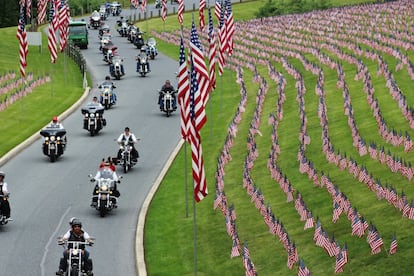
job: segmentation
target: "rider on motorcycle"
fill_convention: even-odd
[[[10,206],[8,199],[9,192],[7,183],[4,181],[5,177],[5,173],[2,171],[0,171],[0,195],[2,195],[4,197],[0,199],[0,208],[3,215],[7,217],[5,218],[10,221],[12,220],[10,217],[10,211],[11,213]]]
[[[48,128],[53,128],[64,129],[64,128],[63,124],[59,123],[58,117],[57,116],[53,116],[52,121],[47,127]],[[62,142],[62,146],[65,147],[67,142],[67,138],[65,134],[62,138],[61,136]]]
[[[117,101],[117,97],[114,90],[116,87],[114,83],[113,81],[112,83],[110,76],[106,76],[105,79],[105,81],[101,83],[98,87],[99,88],[101,88],[105,86],[106,85],[110,86],[112,90],[112,99],[114,103]],[[99,101],[102,102],[102,94]]]
[[[140,50],[139,54],[136,57],[137,63],[137,67],[136,71],[139,72],[140,72],[141,62],[141,57],[145,55],[145,56],[149,57],[148,56],[146,52],[146,48],[144,47],[143,46]],[[148,72],[151,72],[150,67],[149,60],[147,57],[146,62],[146,63],[148,70]]]
[[[97,96],[95,96],[91,99],[93,100],[87,104],[83,110],[82,108],[82,114],[87,113],[88,107],[93,106],[101,110],[100,113],[101,118],[103,127],[104,126],[106,126],[106,120],[107,119],[103,118],[104,110],[104,108],[100,102],[98,100]],[[84,128],[87,129],[88,129],[88,120],[86,116],[84,119]]]
[[[161,109],[162,109],[162,105],[163,105],[162,101],[163,99],[163,95],[162,91],[169,92],[170,92],[173,98],[173,107],[175,111],[177,107],[176,101],[177,103],[175,90],[174,88],[171,84],[170,80],[166,80],[164,85],[162,87],[160,93],[159,91],[158,103]]]
[[[70,221],[71,226],[71,230],[67,231],[60,242],[69,241],[73,241],[88,242],[92,246],[93,242],[88,233],[82,230],[82,224],[80,220],[76,218]],[[92,261],[89,257],[89,252],[85,249],[85,245],[79,245],[82,250],[82,255],[84,262],[84,268],[88,276],[93,276],[92,267]],[[60,259],[59,269],[56,273],[56,275],[64,275],[67,267],[67,260],[69,256],[69,250],[66,250],[63,253],[63,258]],[[68,244],[68,249],[73,245]]]
[[[128,142],[132,147],[132,158],[133,162],[137,162],[137,159],[139,156],[138,152],[135,147],[134,144],[136,144],[138,140],[137,140],[136,136],[132,133],[130,131],[129,127],[125,127],[124,132],[120,134],[120,135],[117,140],[118,144],[120,144],[124,141],[128,141]],[[120,148],[117,155],[118,160],[122,159],[121,158],[121,154],[122,152]]]
[[[112,192],[115,197],[119,197],[120,193],[117,189],[117,183],[121,183],[120,182],[119,178],[115,170],[115,167],[110,157],[108,157],[107,162],[103,159],[95,176],[91,181],[91,182],[95,181],[95,186],[93,191],[93,195],[97,195],[98,188],[98,184],[97,180],[101,178],[109,178],[114,180],[114,188]],[[93,196],[92,200],[91,207],[96,207],[98,198]],[[113,202],[116,207],[116,200]]]
[[[113,61],[109,66],[109,70],[111,75],[114,75],[115,65]],[[125,75],[124,66],[122,63],[120,64],[121,70],[121,74],[124,75]],[[124,60],[118,56],[120,55],[116,54],[113,59],[115,59],[117,56],[120,61],[121,62]]]

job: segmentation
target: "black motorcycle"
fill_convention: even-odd
[[[175,93],[176,95],[177,91],[166,91],[160,90],[159,92],[161,95],[161,99],[160,110],[166,113],[167,118],[168,117],[176,110],[176,105],[174,104],[175,98]]]
[[[93,136],[99,132],[105,125],[106,127],[106,121],[103,117],[104,110],[105,110],[103,106],[98,105],[94,104],[89,104],[87,105],[81,109],[82,114],[84,115],[83,124],[83,128],[88,131],[89,131],[91,136]]]
[[[5,216],[7,215],[3,214],[2,209],[0,208],[0,225],[4,225],[8,223],[9,221],[9,219]],[[7,195],[0,195],[0,207],[1,207],[1,204],[6,204],[2,202],[8,200],[9,196],[9,194]]]
[[[76,276],[87,275],[85,269],[85,261],[89,263],[90,268],[93,268],[92,260],[90,257],[86,260],[82,257],[83,253],[83,249],[86,245],[91,246],[94,244],[90,241],[84,241],[86,242],[78,241],[67,241],[62,239],[62,237],[58,237],[58,244],[63,246],[68,252],[67,266],[65,275],[70,276]]]
[[[122,141],[120,145],[120,148],[118,153],[118,157],[116,160],[116,164],[122,166],[124,173],[127,173],[137,162],[137,158],[135,161],[133,158],[133,153],[132,153],[134,148],[133,144],[126,141]]]
[[[134,44],[137,48],[137,49],[141,49],[145,44],[144,38],[143,35],[145,33],[138,30],[136,33],[135,37],[133,42]]]
[[[46,127],[40,131],[40,134],[44,137],[44,141],[42,145],[42,150],[44,155],[48,156],[51,162],[55,162],[59,156],[63,155],[64,151],[66,147],[66,136],[65,138],[66,131],[65,129],[49,127]]]

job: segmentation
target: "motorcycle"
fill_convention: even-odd
[[[121,6],[119,3],[112,3],[111,6],[111,12],[113,16],[118,16],[120,15],[122,11]]]
[[[127,40],[131,42],[132,44],[135,40],[136,36],[139,31],[139,30],[136,26],[132,25],[130,25],[128,29],[127,36]]]
[[[150,72],[149,67],[149,63],[148,58],[146,54],[141,53],[141,54],[136,57],[137,63],[137,72],[143,77],[145,77],[147,73],[149,73]]]
[[[51,162],[55,162],[59,156],[63,155],[64,151],[66,147],[66,140],[65,136],[67,130],[58,128],[47,127],[39,132],[44,137],[44,141],[42,145],[42,150],[44,155],[48,156]]]
[[[161,100],[160,109],[161,111],[165,112],[167,117],[168,117],[176,110],[176,106],[174,105],[175,93],[176,95],[177,91],[167,91],[159,90],[159,92],[162,96]]]
[[[101,20],[103,21],[106,20],[108,15],[107,10],[105,6],[106,5],[101,5],[99,11]]]
[[[141,49],[145,44],[145,42],[143,36],[144,32],[138,30],[135,37],[134,42],[133,42],[136,47],[138,48],[136,49]]]
[[[100,46],[102,47],[105,45],[102,45],[102,41],[101,41],[104,34],[109,34],[107,37],[106,42],[106,43],[109,42],[110,38],[110,28],[107,24],[105,24],[101,26],[98,31],[98,38],[100,41]]]
[[[104,55],[103,61],[104,61],[108,64],[112,64],[114,55],[117,55],[117,51],[116,53],[117,48],[116,46],[107,44],[103,49],[103,57]]]
[[[96,12],[93,12],[90,18],[89,27],[89,28],[93,27],[91,28],[98,29],[101,25],[101,14],[100,16],[99,12],[95,11]]]
[[[132,156],[133,144],[129,143],[127,142],[129,141],[122,141],[120,145],[120,150],[119,148],[120,154],[120,158],[112,159],[115,160],[117,164],[123,167],[124,174],[125,173],[126,173],[138,162],[133,160]]]
[[[83,128],[88,131],[89,131],[91,136],[93,136],[99,132],[103,127],[104,126],[106,126],[106,121],[103,117],[104,109],[104,107],[97,105],[89,104],[87,105],[81,109],[82,114],[84,115],[83,124]]]
[[[113,96],[112,86],[108,85],[104,85],[101,87],[100,102],[104,107],[106,111],[108,109],[116,103]]]
[[[151,38],[148,38],[146,50],[147,55],[153,60],[154,60],[158,53],[156,46],[156,41],[153,37],[149,37]]]
[[[67,266],[65,275],[70,276],[80,276],[87,275],[84,268],[85,266],[84,259],[82,256],[83,249],[86,245],[91,246],[93,245],[93,242],[88,241],[84,242],[80,241],[71,241],[63,240],[62,237],[58,237],[58,244],[63,246],[65,250],[68,250],[68,255]],[[85,261],[88,262],[91,268],[93,267],[91,258],[89,258]]]
[[[9,219],[2,213],[1,209],[0,208],[0,225],[4,225],[8,223],[11,220]],[[7,200],[9,196],[9,194],[5,195],[0,195],[0,205],[0,207],[2,203],[1,203],[3,200]]]
[[[110,75],[115,78],[115,79],[120,80],[121,76],[122,76],[126,73],[124,72],[123,59],[119,56],[114,56],[112,60],[112,64],[110,66]]]
[[[118,32],[122,37],[126,37],[128,33],[128,21],[122,21],[122,22],[118,20],[117,22],[118,24],[118,28],[117,30]]]
[[[95,190],[93,197],[93,201],[96,202],[96,205],[92,207],[99,211],[100,216],[103,217],[114,208],[117,208],[117,197],[120,195],[116,188],[117,183],[120,183],[120,179],[116,182],[113,178],[111,169],[103,169],[101,172],[101,177],[98,179],[94,179],[92,175],[89,175],[92,183],[96,181],[96,185]],[[123,178],[120,175],[119,179]]]
[[[108,32],[104,32],[104,30],[102,30],[102,34],[100,40],[100,50],[103,52],[108,49],[111,45],[111,43],[113,47],[113,44],[111,40],[111,34]]]

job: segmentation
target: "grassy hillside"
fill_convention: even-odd
[[[233,242],[238,241],[239,253],[246,244],[250,254],[250,259],[259,275],[296,275],[299,271],[297,262],[290,270],[287,265],[289,248],[295,245],[299,257],[314,275],[334,275],[336,257],[328,255],[327,251],[314,241],[316,224],[305,230],[306,216],[319,221],[328,240],[336,242],[341,249],[347,248],[348,262],[343,268],[343,275],[409,275],[411,270],[411,249],[414,244],[410,230],[413,222],[403,208],[410,210],[414,192],[411,178],[402,168],[409,170],[413,159],[412,150],[408,145],[413,136],[411,116],[406,113],[413,104],[410,88],[413,82],[412,61],[414,57],[412,29],[406,28],[410,25],[413,7],[409,0],[393,3],[335,10],[272,19],[245,21],[236,24],[234,53],[227,61],[228,70],[217,81],[217,86],[206,109],[208,121],[202,132],[202,141],[209,196],[196,205],[197,221],[193,221],[192,202],[189,203],[189,214],[186,218],[185,171],[188,179],[188,196],[191,200],[191,159],[189,145],[186,160],[182,149],[152,202],[145,229],[146,262],[149,275],[194,275],[193,223],[197,224],[197,275],[243,275],[244,269],[241,257],[230,258]],[[367,239],[374,226],[384,242],[380,252],[372,251]],[[180,32],[171,27],[167,32],[153,35],[177,46]],[[269,232],[269,225],[282,225],[291,243]],[[360,234],[352,233],[352,224],[365,221],[367,225]],[[394,233],[398,243],[398,252],[392,256],[388,253]],[[342,213],[334,223],[333,216],[335,203],[342,204]],[[159,43],[174,57],[178,54],[178,48]],[[241,65],[243,86],[236,82],[236,67]],[[240,122],[229,128],[239,111],[243,110]],[[233,5],[235,18],[239,10],[247,10],[241,5]],[[242,106],[241,91],[245,91],[246,105]],[[269,213],[276,218],[266,224],[266,217]],[[255,200],[257,194],[252,191],[260,191],[263,200]],[[214,211],[216,195],[222,198]],[[202,42],[206,45],[206,34],[200,34]],[[399,160],[403,165],[398,169],[393,167]],[[235,220],[229,220],[233,211],[237,215]],[[274,76],[283,76],[281,84]],[[391,38],[402,35],[397,41]],[[260,131],[252,131],[252,125]],[[365,144],[366,154],[360,142]],[[186,26],[191,22],[187,17]],[[224,159],[229,154],[232,159]]]

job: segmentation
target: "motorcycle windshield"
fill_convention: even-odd
[[[113,59],[113,63],[117,63],[121,64],[122,63],[122,59],[118,56],[114,56]]]
[[[41,130],[40,133],[43,137],[57,136],[60,137],[64,136],[66,134],[66,130],[64,129],[49,127],[46,128]]]
[[[103,171],[102,169],[100,174],[102,179],[103,178],[106,179],[111,179],[112,181],[113,177],[113,173],[112,170],[108,169],[109,168],[104,168]]]
[[[150,46],[156,46],[156,41],[153,37],[149,37],[151,38],[148,38],[147,44]]]
[[[86,106],[81,109],[82,113],[82,114],[89,113],[87,114],[96,113],[103,113],[104,111],[104,107],[93,103],[89,103],[91,104],[87,104]]]

